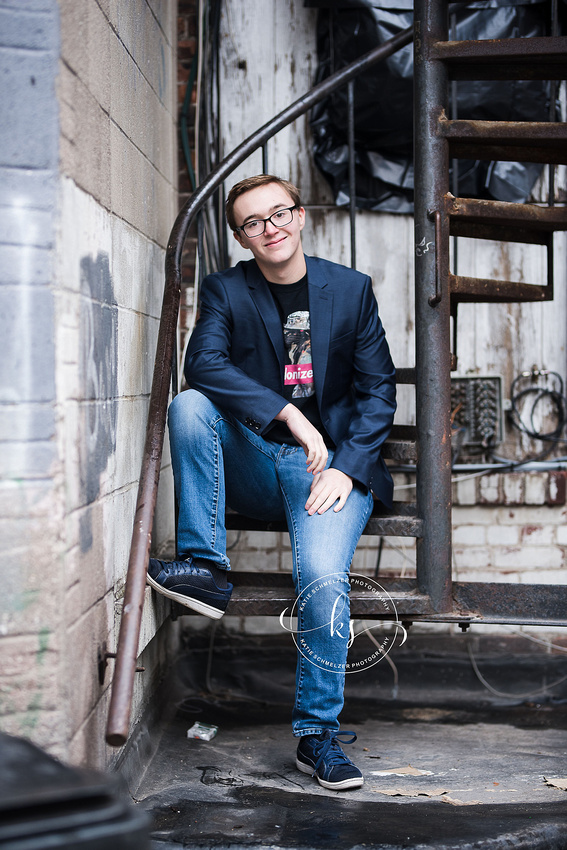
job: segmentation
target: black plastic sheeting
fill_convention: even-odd
[[[413,213],[413,48],[410,44],[356,79],[354,89],[356,202],[357,208],[400,213]],[[305,0],[305,7],[319,8],[317,40],[318,60],[317,83],[413,24],[413,0],[394,0],[378,3],[364,0]],[[450,40],[500,39],[551,35],[551,0],[472,0],[449,4]],[[459,81],[456,85],[456,110],[449,117],[474,120],[545,121],[550,119],[550,83],[546,81]],[[315,162],[330,183],[337,206],[349,204],[347,127],[347,88],[343,88],[313,109],[311,119]],[[462,197],[474,197],[521,203],[526,201],[543,167],[535,163],[471,161],[459,160],[456,178],[451,174],[452,191]],[[566,10],[565,0],[559,0],[560,25],[564,21]]]

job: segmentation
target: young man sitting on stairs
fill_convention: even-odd
[[[323,787],[338,791],[362,786],[363,776],[338,745],[355,741],[354,732],[339,733],[349,634],[348,574],[353,554],[377,498],[390,507],[393,483],[380,452],[390,431],[395,411],[395,373],[369,277],[340,265],[303,255],[301,236],[306,214],[295,186],[272,175],[261,175],[238,182],[229,193],[225,212],[234,237],[254,258],[225,271],[209,275],[203,282],[199,316],[186,356],[185,375],[190,389],[177,395],[169,409],[170,442],[179,512],[177,539],[179,560],[171,563],[150,559],[148,581],[155,590],[211,618],[221,618],[229,603],[232,587],[227,578],[225,506],[262,520],[286,519],[292,543],[294,584],[303,602],[298,608],[298,659],[292,729],[299,741],[296,764],[300,771],[313,774]]]

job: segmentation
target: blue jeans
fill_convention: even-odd
[[[177,395],[169,408],[169,426],[172,460],[179,511],[177,539],[179,556],[208,559],[229,570],[230,566],[226,551],[225,505],[249,516],[265,520],[287,520],[293,555],[293,575],[298,601],[296,697],[292,717],[293,734],[297,736],[339,730],[338,716],[342,708],[349,625],[348,573],[355,548],[372,509],[372,495],[355,486],[341,511],[309,516],[305,508],[313,478],[306,468],[306,458],[302,448],[269,441],[254,433],[228,414],[220,410],[198,391],[188,390]]]

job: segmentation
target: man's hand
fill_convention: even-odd
[[[322,514],[337,502],[334,511],[339,512],[344,505],[353,487],[353,482],[350,476],[335,468],[329,468],[317,475],[311,486],[311,493],[305,507],[310,516],[316,513]]]
[[[306,454],[307,471],[315,475],[324,470],[328,457],[328,451],[321,434],[293,404],[288,403],[275,418],[286,423],[292,435],[301,446]]]

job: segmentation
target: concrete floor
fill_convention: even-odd
[[[241,641],[221,636],[212,654],[194,637],[177,670],[177,713],[165,727],[157,752],[135,796],[153,819],[153,849],[174,850],[178,848],[374,848],[484,848],[567,849],[567,792],[552,784],[567,777],[567,716],[564,683],[541,694],[539,702],[495,697],[472,674],[463,645],[424,650],[419,637],[395,657],[399,682],[392,696],[392,670],[386,667],[349,684],[341,728],[357,731],[358,741],[344,750],[362,770],[366,781],[360,790],[332,793],[295,768],[295,741],[290,733],[288,696],[293,692],[293,651],[277,642]],[[503,653],[494,647],[478,657],[488,677],[507,693],[535,692],[543,682],[555,682],[567,673],[567,658]],[[188,739],[185,733],[195,720],[220,727],[212,741]]]

